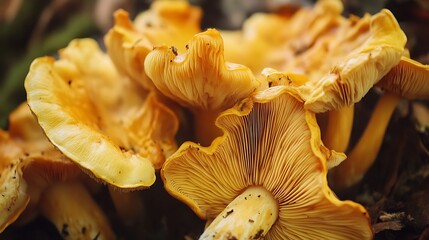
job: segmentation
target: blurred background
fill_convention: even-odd
[[[152,0],[100,0],[96,1],[82,0],[0,0],[0,127],[6,129],[9,112],[25,100],[24,80],[33,59],[40,56],[56,54],[57,50],[64,47],[74,38],[90,37],[98,40],[103,46],[103,37],[113,24],[113,12],[120,7],[127,10],[133,18],[138,13],[148,8]],[[414,213],[419,219],[419,226],[405,217],[397,216],[391,222],[398,221],[402,224],[400,229],[389,229],[392,225],[381,225],[375,239],[429,239],[429,194],[427,190],[429,182],[429,151],[424,154],[415,146],[423,141],[429,147],[429,134],[427,128],[418,137],[412,122],[409,118],[403,118],[399,115],[391,123],[377,163],[368,173],[363,184],[347,195],[341,197],[355,200],[364,204],[375,218],[381,217],[384,211]],[[148,190],[142,191],[142,198],[148,206],[147,219],[143,219],[144,227],[136,233],[125,233],[118,229],[120,238],[125,240],[129,236],[138,236],[143,232],[146,239],[180,239],[184,236],[188,239],[194,239],[204,226],[204,222],[196,217],[186,206],[172,198],[164,191],[161,182],[157,181],[156,185]],[[344,0],[345,16],[352,14],[361,16],[366,12],[375,13],[384,8],[391,9],[408,38],[407,46],[413,59],[429,65],[429,0]],[[312,5],[316,0],[192,0],[191,3],[202,7],[203,11],[202,28],[239,29],[245,19],[255,12],[274,12],[286,5]],[[42,219],[21,229],[11,229],[0,235],[0,239],[61,239],[54,227]],[[370,94],[357,107],[357,115],[361,116],[362,123],[356,126],[354,135],[359,135],[375,101]],[[396,196],[391,194],[391,186],[387,192],[386,187],[401,183],[405,186],[404,194]],[[416,181],[408,173],[425,167],[423,181]],[[416,191],[410,185],[420,189],[426,189],[421,195],[408,199],[403,198],[406,193]],[[109,209],[109,203],[105,203],[104,208]],[[389,133],[389,129],[395,128],[394,132]],[[388,180],[379,182],[380,177]],[[398,142],[390,139],[403,139]],[[429,126],[427,117],[425,124]]]

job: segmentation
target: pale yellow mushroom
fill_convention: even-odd
[[[250,69],[245,66],[233,63],[225,62],[224,57],[224,45],[221,34],[216,29],[208,29],[207,31],[197,34],[189,41],[186,53],[178,53],[176,48],[165,45],[154,48],[147,56],[144,64],[146,73],[152,80],[154,84],[161,93],[193,111],[195,119],[195,126],[197,139],[201,144],[206,145],[210,144],[213,139],[220,134],[220,130],[214,126],[214,121],[220,112],[230,107],[256,90],[261,84],[254,76]]]
[[[25,160],[31,155],[52,151],[55,149],[46,138],[44,134],[28,107],[27,103],[21,103],[15,110],[10,113],[8,131],[0,130],[0,184],[1,188],[0,207],[2,214],[0,214],[0,233],[9,225],[16,221],[22,214],[25,209],[32,208],[34,201],[30,201],[31,195],[33,188],[30,184],[30,188],[27,182],[24,178],[22,169],[26,165]],[[24,221],[21,216],[21,222],[29,221],[34,218],[35,212],[30,210],[31,214],[26,214]]]
[[[328,170],[326,149],[321,142],[319,130],[314,113],[305,109],[302,101],[290,94],[290,88],[283,86],[276,86],[257,93],[221,114],[216,123],[225,133],[206,148],[191,142],[184,143],[175,154],[168,158],[161,172],[167,191],[193,209],[198,216],[211,222],[199,239],[372,239],[373,235],[368,215],[365,209],[357,203],[338,200],[328,187],[326,176]]]
[[[50,141],[63,153],[82,167],[95,177],[118,188],[136,189],[148,187],[155,181],[155,168],[160,168],[166,157],[176,150],[175,135],[179,125],[175,113],[162,103],[154,93],[148,92],[126,77],[119,74],[108,56],[101,51],[95,41],[90,39],[73,40],[66,49],[59,50],[59,61],[49,57],[37,58],[32,64],[25,82],[28,103]]]
[[[98,205],[93,199],[85,185],[91,181],[78,166],[63,155],[49,142],[26,103],[22,103],[10,116],[9,132],[0,131],[0,162],[4,163],[8,160],[7,168],[1,168],[1,182],[2,194],[0,199],[1,213],[0,218],[1,232],[9,225],[13,223],[20,224],[25,224],[31,221],[41,213],[45,217],[54,224],[61,235],[67,239],[92,239],[98,234],[100,239],[114,239],[114,234],[106,217]],[[48,206],[53,203],[57,206]],[[69,226],[65,231],[64,226]]]

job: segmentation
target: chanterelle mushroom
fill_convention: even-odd
[[[165,156],[169,155],[176,149],[175,136],[178,126],[177,116],[165,105],[158,100],[155,94],[147,92],[126,77],[119,75],[107,55],[103,54],[94,40],[89,39],[73,40],[68,47],[59,52],[59,60],[49,57],[37,58],[32,64],[25,82],[25,87],[27,92],[28,104],[37,117],[39,123],[52,143],[63,153],[96,177],[116,187],[136,189],[152,185],[155,180],[155,168],[160,168],[164,161]]]
[[[1,193],[0,200],[0,233],[4,231],[4,229],[16,220],[25,209],[29,201],[28,195],[26,194],[27,186],[26,182],[22,178],[22,174],[19,157],[22,153],[22,149],[15,142],[11,140],[7,132],[0,129],[0,189]]]
[[[367,15],[350,25],[345,24],[343,30],[337,32],[338,36],[329,42],[329,38],[323,39],[324,43],[318,44],[314,46],[327,54],[323,58],[328,64],[312,66],[317,68],[321,67],[323,71],[318,70],[310,71],[310,81],[299,88],[300,95],[304,98],[306,107],[316,112],[323,112],[328,110],[339,109],[357,102],[385,75],[396,65],[398,64],[405,49],[406,37],[392,13],[388,9],[384,9],[371,17]],[[307,59],[313,59],[311,55],[313,51],[308,51],[308,54],[303,54],[301,58],[289,64],[296,64]],[[286,66],[286,70],[293,71],[293,66]]]
[[[214,126],[214,120],[220,112],[230,107],[253,92],[260,86],[260,82],[256,79],[250,69],[242,65],[225,62],[223,53],[224,51],[223,39],[218,31],[214,29],[208,29],[207,31],[197,34],[189,41],[186,53],[179,54],[174,46],[170,47],[164,45],[157,47],[147,55],[144,66],[146,74],[151,78],[154,84],[160,92],[184,106],[193,110],[196,118],[196,124],[197,138],[203,144],[210,144],[212,138],[217,136],[217,133],[211,134],[212,131],[219,132]]]
[[[342,190],[360,181],[376,159],[379,150],[383,142],[383,137],[388,125],[390,118],[401,99],[401,97],[409,99],[429,99],[429,67],[406,57],[402,57],[400,62],[387,73],[377,84],[377,86],[384,88],[386,93],[381,96],[375,108],[367,126],[361,137],[350,153],[347,160],[337,168],[330,172],[330,178],[331,186],[337,190]]]
[[[341,1],[325,0],[319,0],[312,8],[303,7],[292,13],[282,13],[282,11],[275,13],[257,13],[248,18],[244,23],[242,30],[236,31],[220,31],[225,40],[225,57],[227,61],[238,62],[247,66],[257,75],[262,69],[268,66],[272,68],[279,68],[299,55],[313,45],[322,36],[330,32],[340,23],[344,20],[341,14],[343,7]]]
[[[90,181],[78,166],[63,155],[49,142],[26,103],[22,103],[10,116],[9,132],[0,131],[0,166],[7,164],[6,168],[0,168],[0,183],[1,189],[0,208],[2,212],[0,216],[0,233],[6,227],[17,220],[20,224],[24,224],[32,220],[40,213],[55,225],[62,236],[69,239],[93,238],[97,236],[101,239],[114,239],[114,234],[106,217],[87,189],[83,185]]]
[[[139,14],[133,22],[130,20],[127,12],[123,10],[119,10],[115,12],[115,24],[111,30],[105,36],[105,43],[109,55],[119,70],[138,82],[147,89],[153,89],[153,83],[146,76],[143,65],[146,55],[151,51],[153,47],[161,44],[174,45],[180,50],[184,49],[187,42],[192,36],[200,31],[200,26],[201,10],[197,7],[192,6],[186,1],[155,1],[148,10]]]
[[[397,94],[408,99],[412,99],[429,100],[429,65],[424,65],[407,57],[403,56],[398,64],[389,71],[376,85],[388,91]]]
[[[399,26],[391,11],[384,10],[372,16],[367,14],[361,18],[354,16],[342,21],[336,26],[319,37],[313,46],[284,65],[285,76],[287,72],[296,72],[308,75],[308,81],[298,86],[286,82],[286,85],[291,85],[305,101],[305,107],[319,113],[328,111],[329,119],[323,140],[328,147],[341,152],[346,151],[353,124],[353,104],[359,101],[375,85],[385,88],[387,92],[396,93],[408,98],[429,98],[429,93],[426,89],[429,82],[424,80],[428,72],[427,67],[403,56],[407,53],[405,47],[406,37]],[[332,172],[332,185],[338,189],[347,187],[361,179],[374,160],[381,145],[386,127],[400,97],[389,94],[381,98],[380,106],[375,109],[374,116],[358,144],[351,150],[349,158],[345,162]],[[272,85],[285,84],[281,81],[276,81],[273,77],[274,81]]]
[[[191,142],[184,143],[177,152],[167,159],[161,171],[166,188],[172,195],[188,204],[203,219],[214,220],[199,239],[257,239],[261,238],[272,239],[371,239],[372,231],[367,213],[363,207],[350,201],[341,201],[336,198],[327,185],[326,175],[327,171],[326,148],[322,145],[319,129],[313,112],[305,110],[302,102],[288,93],[288,87],[278,86],[260,92],[221,114],[216,123],[224,131],[224,135],[216,139],[210,147],[203,147]]]

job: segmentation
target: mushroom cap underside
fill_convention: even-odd
[[[32,64],[25,82],[29,106],[36,116],[39,123],[52,143],[68,157],[77,163],[98,179],[120,188],[139,188],[151,186],[155,179],[155,167],[160,167],[164,161],[165,155],[171,154],[176,148],[174,136],[178,127],[177,118],[171,110],[157,99],[156,95],[147,92],[137,86],[127,78],[118,74],[108,57],[102,53],[94,40],[89,39],[73,40],[66,49],[60,50],[60,60],[55,60],[49,57],[38,58]],[[122,92],[128,92],[125,97]]]
[[[288,87],[280,86],[270,88],[244,100],[233,108],[224,112],[217,120],[217,125],[224,131],[224,135],[216,139],[210,147],[203,147],[190,142],[184,143],[175,154],[168,158],[161,171],[166,188],[172,195],[188,204],[201,218],[213,220],[233,199],[250,186],[262,186],[272,193],[279,205],[279,217],[265,237],[269,239],[308,238],[347,239],[370,239],[373,235],[366,210],[358,204],[348,201],[341,201],[336,198],[327,185],[327,161],[320,138],[320,132],[313,112],[305,110],[302,101],[291,95]]]

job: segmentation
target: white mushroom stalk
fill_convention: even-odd
[[[268,232],[278,217],[278,202],[268,190],[261,186],[254,186],[247,189],[233,200],[214,220],[205,230],[200,239],[260,239]]]

